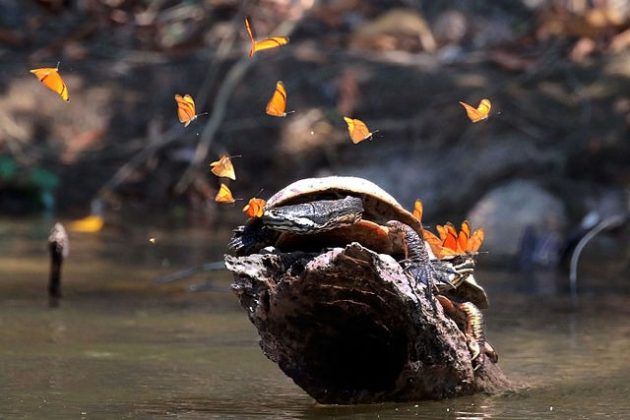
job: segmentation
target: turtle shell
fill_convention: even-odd
[[[302,179],[291,184],[279,191],[267,200],[266,207],[270,208],[285,205],[299,204],[316,200],[342,198],[346,196],[354,196],[363,199],[364,212],[363,217],[368,220],[383,224],[390,220],[397,220],[410,226],[418,233],[422,232],[421,222],[405,209],[389,194],[377,185],[365,179],[356,177],[331,176],[329,177]]]
[[[322,243],[328,246],[341,245],[350,241],[357,241],[378,252],[391,253],[396,251],[388,237],[386,228],[382,227],[390,220],[397,220],[409,226],[422,236],[422,225],[420,221],[400,205],[395,198],[374,183],[365,179],[356,177],[332,176],[328,177],[301,179],[283,188],[267,200],[266,205],[267,210],[278,206],[299,204],[319,200],[342,198],[348,196],[354,196],[362,199],[364,209],[363,220],[351,226],[341,227],[331,231],[306,236],[283,233],[276,240],[276,246],[282,249],[302,249],[306,246],[319,247]],[[458,287],[450,291],[450,295],[469,300],[483,307],[487,307],[487,297],[484,290],[474,280],[471,275]],[[431,249],[427,244],[427,250]]]

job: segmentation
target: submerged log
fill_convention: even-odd
[[[354,242],[344,248],[336,248],[321,254],[304,252],[256,254],[243,257],[226,256],[226,266],[234,275],[233,289],[261,337],[260,344],[266,356],[277,364],[298,385],[319,402],[341,404],[438,399],[481,392],[493,393],[507,389],[511,386],[498,366],[485,357],[475,371],[464,336],[453,321],[444,314],[440,305],[427,299],[422,285],[415,286],[396,261],[388,255],[375,253]]]

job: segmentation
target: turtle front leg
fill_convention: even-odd
[[[274,243],[280,233],[262,226],[260,219],[255,219],[245,225],[237,227],[233,232],[233,235],[228,244],[228,248],[231,253],[238,256],[247,255],[259,251],[266,246]]]
[[[445,311],[458,325],[464,334],[471,356],[471,361],[477,361],[476,365],[474,369],[478,369],[482,364],[482,359],[479,357],[488,357],[491,362],[498,363],[498,355],[491,345],[486,341],[484,331],[483,316],[481,312],[473,303],[469,302],[458,303],[453,301],[442,295],[436,295],[437,299],[440,303]]]
[[[434,310],[437,310],[433,296],[433,292],[437,275],[436,271],[431,263],[430,256],[424,241],[414,229],[407,225],[397,220],[391,220],[385,224],[389,230],[389,235],[394,249],[401,250],[404,257],[400,262],[403,267],[413,278],[418,283],[426,285],[425,291],[426,297],[432,304]]]
[[[466,279],[470,275],[474,272],[475,264],[473,258],[468,258],[457,265],[450,261],[432,259],[431,263],[435,270],[437,281],[437,288],[438,292],[444,292],[444,291],[458,288]]]

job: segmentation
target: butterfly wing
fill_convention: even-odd
[[[224,177],[229,178],[236,181],[235,171],[233,165],[229,156],[223,154],[218,161],[215,161],[210,164],[211,172],[215,175],[219,177]]]
[[[221,183],[220,188],[215,197],[215,201],[218,203],[234,203],[235,201],[232,194],[231,190],[225,184]]]
[[[344,121],[345,121],[348,127],[348,131],[351,139],[354,144],[360,143],[361,142],[372,137],[372,134],[364,122],[358,119],[353,119],[348,117],[344,117]]]
[[[461,225],[461,231],[465,233],[469,238],[471,233],[470,223],[468,220],[464,220]]]
[[[266,107],[266,113],[271,116],[280,117],[286,117],[286,105],[287,97],[286,90],[282,82],[278,81],[274,92]]]
[[[251,47],[250,45],[249,57],[251,58],[255,54],[256,48],[255,44],[256,44],[252,29],[248,18],[246,16],[245,20],[245,24],[246,30],[250,39]]]
[[[488,118],[491,107],[491,102],[487,99],[483,99],[480,103],[479,107],[476,108],[462,101],[459,102],[464,108],[466,112],[469,119],[474,123],[484,120]]]
[[[446,238],[443,242],[443,247],[446,248],[456,254],[458,251],[458,240],[457,235],[453,234],[454,233],[450,231],[449,230]]]
[[[246,30],[250,39],[251,44],[249,54],[250,59],[257,51],[261,51],[278,47],[286,44],[289,42],[289,38],[284,36],[279,36],[271,37],[256,41],[254,35],[250,22],[248,18],[246,18],[245,21]]]
[[[284,36],[276,36],[257,41],[255,41],[254,48],[255,52],[276,48],[289,43],[289,38]]]
[[[85,233],[94,233],[98,232],[103,228],[104,224],[104,220],[101,216],[97,215],[90,215],[86,217],[69,223],[69,228],[71,231]]]
[[[457,230],[454,225],[450,222],[447,222],[444,226],[446,229],[447,233],[456,237],[457,237]]]
[[[414,208],[412,213],[415,218],[420,221],[422,221],[423,211],[423,204],[421,200],[417,198],[414,204]]]
[[[250,199],[247,205],[243,207],[243,212],[250,218],[261,218],[264,213],[266,202],[264,199],[256,198],[255,197]]]
[[[464,230],[460,231],[457,237],[457,250],[461,252],[465,252],[467,248],[468,244],[469,237],[467,233]]]
[[[177,103],[178,109],[178,114],[179,120],[186,127],[197,117],[194,100],[189,94],[183,96],[176,94],[175,99]]]
[[[443,258],[443,253],[442,240],[433,233],[425,229],[423,231],[423,239],[429,244],[434,255],[439,259]]]
[[[438,232],[440,239],[442,242],[447,238],[448,234],[448,232],[445,226],[441,225],[436,225],[436,229]]]
[[[67,87],[65,83],[58,72],[57,68],[39,68],[30,70],[31,74],[32,72],[44,86],[56,93],[65,101],[69,101],[69,95]]]
[[[482,115],[484,119],[488,118],[490,110],[491,110],[491,103],[489,99],[485,98],[483,99],[482,99],[477,109],[478,112]]]
[[[480,229],[475,230],[473,234],[471,236],[466,251],[469,252],[473,253],[478,251],[482,244],[485,238],[485,233],[483,229],[479,228]]]

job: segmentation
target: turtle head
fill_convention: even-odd
[[[231,254],[237,256],[248,255],[259,251],[266,246],[274,243],[279,234],[278,232],[265,228],[260,221],[257,217],[245,225],[237,227],[233,232],[233,235],[228,244],[228,249]]]
[[[308,234],[321,232],[352,224],[360,220],[363,212],[363,206],[360,198],[350,196],[342,199],[332,200],[319,200],[293,205],[279,206],[266,210],[262,218],[263,224],[270,229],[300,234]]]

